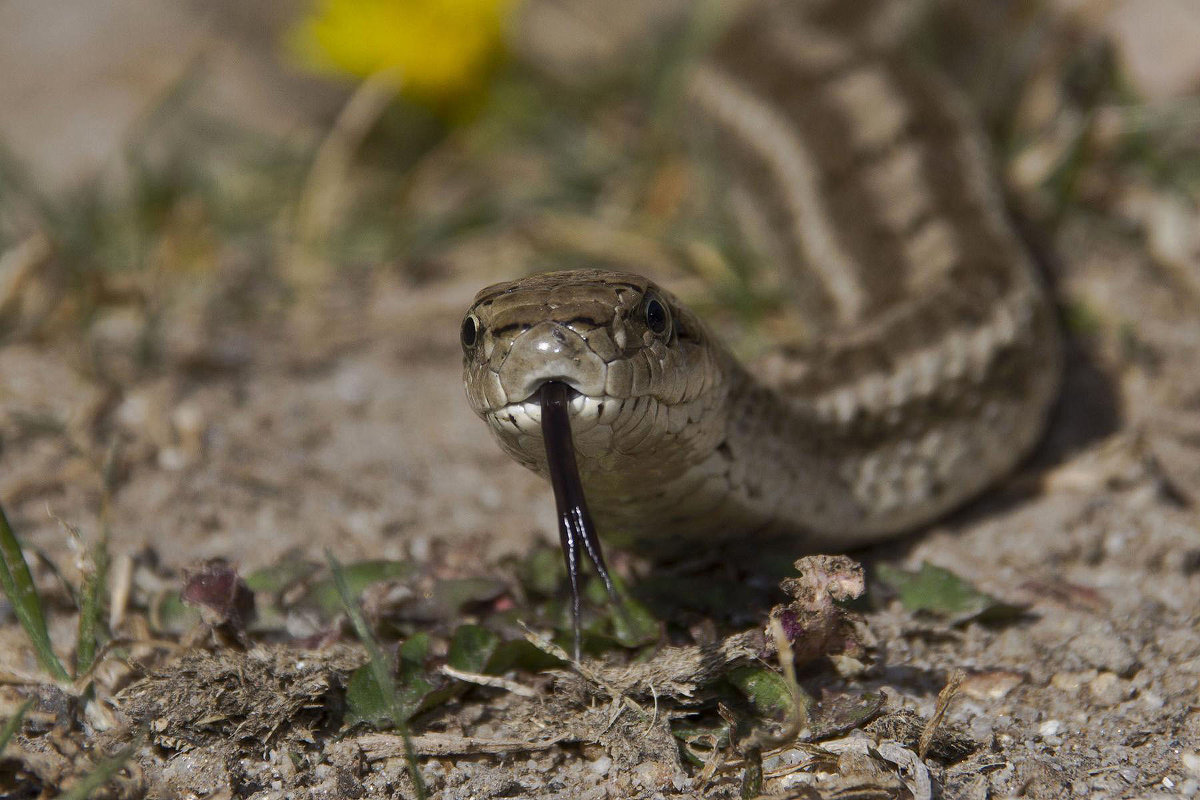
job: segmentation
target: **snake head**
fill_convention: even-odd
[[[636,459],[640,466],[635,474],[645,475],[645,463],[687,462],[699,440],[713,437],[711,421],[695,424],[723,398],[720,351],[703,325],[672,296],[642,276],[596,270],[579,270],[539,274],[485,288],[479,293],[461,323],[465,389],[471,405],[510,455],[533,470],[546,471],[538,390],[549,381],[560,382],[571,388],[571,425],[583,476],[614,475]]]

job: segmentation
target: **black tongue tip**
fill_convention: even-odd
[[[564,383],[552,381],[544,384],[537,392],[542,411],[541,424],[550,480],[555,494],[559,530],[571,591],[575,659],[581,656],[581,604],[580,581],[581,573],[580,544],[602,579],[613,602],[619,602],[616,591],[605,564],[599,540],[589,513],[575,455],[570,425],[569,402],[573,390]]]

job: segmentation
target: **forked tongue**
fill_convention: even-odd
[[[620,601],[606,566],[598,537],[588,510],[575,456],[569,417],[570,388],[561,382],[547,382],[540,388],[541,424],[550,477],[556,502],[559,532],[570,584],[575,660],[581,657],[581,596],[580,589],[581,563],[580,546],[595,567],[619,613]]]

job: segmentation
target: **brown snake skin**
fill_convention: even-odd
[[[729,184],[728,201],[748,240],[783,272],[798,306],[825,334],[814,347],[778,351],[752,371],[736,360],[697,316],[665,291],[639,275],[588,270],[540,274],[481,290],[464,321],[464,381],[470,403],[513,459],[546,474],[537,388],[550,379],[572,387],[571,422],[581,479],[600,533],[621,546],[674,553],[716,539],[788,534],[812,548],[847,548],[920,526],[961,504],[1011,469],[1039,438],[1059,380],[1060,350],[1054,315],[1034,268],[1004,214],[979,133],[954,92],[881,43],[865,20],[876,2],[758,3],[732,23],[688,79],[685,121],[701,145],[719,153]]]

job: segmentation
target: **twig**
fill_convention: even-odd
[[[488,687],[503,689],[519,696],[530,698],[539,696],[537,691],[518,682],[506,679],[502,677],[468,672],[456,669],[447,664],[439,668],[442,673],[452,678],[465,682]]]
[[[529,741],[517,739],[503,739],[462,736],[440,733],[427,733],[410,737],[412,746],[417,755],[439,757],[459,755],[500,755],[518,752],[530,752],[548,749],[558,744],[574,740],[565,734],[538,741]],[[357,748],[368,761],[378,761],[403,755],[405,746],[403,737],[393,734],[375,733],[365,735],[343,742],[340,747],[352,746]]]
[[[606,680],[600,672],[575,659],[547,638],[536,633],[522,623],[527,641],[544,652],[571,665],[574,670],[586,681],[601,688],[615,701],[619,701],[638,714],[644,717],[650,717],[641,706]]]
[[[110,591],[109,630],[114,631],[118,629],[124,621],[125,615],[132,592],[134,568],[134,559],[127,553],[120,553],[114,558],[109,587]]]
[[[796,678],[794,663],[794,655],[791,644],[778,619],[773,617],[770,622],[768,629],[774,641],[781,670],[793,702],[785,728],[773,734],[768,732],[764,726],[752,732],[743,745],[743,751],[758,748],[774,748],[793,741],[804,731],[809,721],[808,710],[803,701],[804,696]]]
[[[963,670],[957,669],[950,677],[947,683],[939,693],[934,713],[924,727],[918,743],[918,755],[922,761],[926,758],[927,752],[952,700],[956,694],[965,676]]]

